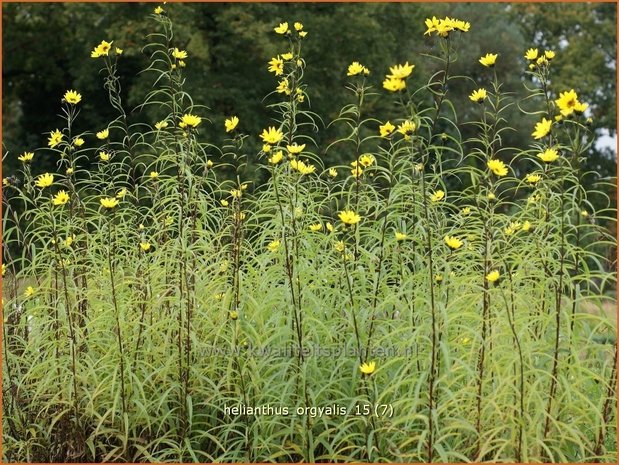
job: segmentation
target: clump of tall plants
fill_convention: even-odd
[[[244,101],[225,120],[220,140],[205,140],[200,130],[209,123],[209,111],[185,91],[185,71],[192,57],[175,41],[172,6],[157,7],[152,15],[154,30],[143,50],[150,58],[151,91],[134,111],[159,115],[147,124],[130,124],[121,86],[123,51],[115,40],[102,40],[87,58],[101,63],[104,90],[118,115],[105,128],[80,129],[82,94],[72,89],[63,94],[58,128],[50,131],[47,146],[20,154],[21,172],[3,180],[3,454],[6,461],[251,462],[385,461],[408,462],[616,462],[616,322],[603,312],[584,312],[583,307],[601,309],[617,279],[603,252],[615,242],[607,227],[615,222],[611,209],[593,209],[591,199],[609,197],[614,184],[600,181],[594,191],[583,188],[585,178],[597,176],[581,168],[594,139],[589,127],[589,109],[574,89],[554,89],[551,66],[561,53],[536,49],[524,50],[526,98],[518,99],[496,79],[502,59],[490,50],[479,61],[481,80],[452,74],[452,66],[475,25],[452,18],[426,20],[434,71],[419,89],[409,85],[414,63],[394,64],[381,79],[359,61],[341,66],[349,103],[327,124],[311,110],[311,85],[305,78],[304,43],[312,38],[301,23],[288,20],[273,28],[281,38],[281,50],[261,71],[273,73],[273,92],[264,98],[272,115],[261,134],[243,133]],[[512,105],[533,120],[526,151],[503,145],[504,134],[513,130],[504,116]],[[472,119],[462,120],[448,93],[453,86],[469,87]],[[370,103],[380,99],[394,102],[389,122],[373,118]],[[57,171],[35,175],[36,161],[46,152],[57,159]],[[319,147],[312,136],[317,130],[339,133],[328,147]],[[325,163],[331,153],[346,158],[344,166]],[[261,151],[248,151],[248,138],[260,140]]]

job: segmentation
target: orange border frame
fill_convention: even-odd
[[[542,1],[524,0],[513,2],[506,0],[469,0],[465,2],[461,1],[439,0],[390,0],[389,3],[613,3],[619,6],[619,0],[597,0],[586,2],[575,0],[546,0]],[[152,3],[159,4],[163,2],[149,0],[140,1],[112,0],[67,0],[63,1],[49,0],[0,0],[0,16],[2,16],[2,3]],[[292,3],[286,0],[234,0],[228,1],[206,0],[182,0],[169,3]],[[363,1],[341,0],[301,0],[294,3],[387,3],[382,0],[367,0]],[[618,162],[616,176],[618,191],[619,189],[619,140],[616,148]],[[0,57],[0,101],[2,97],[2,61]],[[619,445],[619,414],[615,418],[616,425],[617,441]],[[2,457],[2,423],[0,423],[0,464]],[[2,21],[0,17],[0,56],[2,52]],[[2,139],[2,115],[0,111],[0,142]],[[616,381],[615,395],[619,395],[619,377]],[[0,307],[0,325],[4,323],[3,310]],[[0,332],[0,349],[3,344],[3,334]],[[619,47],[619,35],[615,37],[617,49]],[[616,73],[617,87],[619,87],[619,73]],[[616,312],[619,318],[619,300]],[[617,331],[617,339],[619,344],[619,325]],[[461,465],[457,461],[448,465]],[[0,277],[0,291],[2,288],[2,277]],[[2,361],[2,351],[0,350],[0,364]],[[0,179],[2,176],[2,168],[0,164]],[[2,207],[0,203],[0,218],[2,215]],[[616,206],[619,212],[619,197]],[[0,389],[0,404],[2,400],[2,393]],[[0,222],[0,235],[2,232],[2,226]],[[619,108],[616,115],[619,120]],[[3,412],[0,408],[0,420]],[[0,264],[2,261],[2,254],[0,254]],[[0,377],[0,388],[3,381]],[[236,464],[244,465],[243,461]],[[619,250],[616,258],[619,259]],[[2,187],[0,185],[0,194]],[[617,366],[619,367],[619,360]]]

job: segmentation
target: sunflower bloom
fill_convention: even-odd
[[[339,212],[338,216],[343,223],[349,225],[354,225],[360,222],[361,218],[358,214],[351,210],[346,210]]]
[[[173,53],[172,51],[172,56],[176,59],[182,60],[188,58],[188,56],[187,52],[183,50],[179,50],[178,48],[174,48]]]
[[[113,42],[108,42],[104,40],[99,44],[99,45],[95,47],[91,53],[91,57],[94,58],[98,58],[104,56],[108,56],[110,50]]]
[[[274,127],[269,127],[268,129],[264,129],[260,137],[261,137],[264,142],[273,145],[279,143],[285,137],[281,130]]]
[[[348,76],[353,76],[362,75],[360,74],[368,75],[369,73],[369,69],[364,66],[360,63],[355,61],[348,66],[347,75]]]
[[[274,76],[279,76],[283,74],[284,70],[284,60],[280,58],[279,54],[278,56],[271,59],[268,63],[269,67],[267,71],[272,72],[276,75]]]
[[[474,91],[469,97],[470,100],[477,103],[482,103],[487,97],[487,92],[485,89],[481,88],[479,89]]]
[[[546,118],[542,118],[542,121],[536,124],[535,129],[532,135],[534,139],[538,140],[546,136],[550,133],[552,125],[552,120],[547,120]]]
[[[393,79],[398,79],[402,80],[410,76],[415,66],[407,62],[403,65],[396,65],[390,68],[390,74],[386,78]]]
[[[232,116],[232,117],[225,120],[224,124],[226,132],[230,132],[234,130],[237,126],[239,122],[239,118],[236,116]]]
[[[525,178],[525,182],[532,185],[538,183],[541,179],[542,178],[541,175],[537,174],[527,174],[527,175]]]
[[[392,134],[396,127],[388,121],[383,125],[379,126],[379,130],[381,138],[382,137],[387,137]]]
[[[269,163],[275,165],[282,161],[283,157],[283,152],[280,150],[275,153],[268,159]]]
[[[287,33],[290,32],[289,27],[287,22],[283,22],[285,23],[280,23],[276,28],[275,26],[274,31],[278,34],[282,34],[282,35]]]
[[[486,276],[486,280],[491,283],[493,283],[497,281],[500,277],[500,274],[498,270],[491,270]]]
[[[267,245],[267,249],[271,252],[274,253],[278,251],[280,247],[281,243],[279,240],[273,240]]]
[[[292,145],[287,145],[287,149],[289,153],[295,155],[300,153],[305,149],[306,145],[306,144],[297,145],[297,143],[293,143]]]
[[[49,187],[53,184],[54,179],[54,175],[49,173],[45,173],[39,177],[35,183],[36,186],[40,188],[44,188]]]
[[[405,89],[406,87],[406,82],[402,79],[387,77],[383,82],[383,88],[391,92],[397,92]]]
[[[483,56],[479,59],[479,63],[486,67],[491,67],[495,65],[498,54],[487,53],[485,56]]]
[[[463,243],[460,239],[454,236],[450,236],[446,235],[444,239],[445,244],[452,250],[456,250],[462,247]]]
[[[537,60],[539,52],[538,53],[538,49],[534,49],[532,48],[527,50],[524,57],[528,60],[530,61],[534,61]]]
[[[114,208],[119,204],[119,200],[113,197],[109,197],[111,198],[101,198],[100,201],[101,206],[102,206],[107,209],[112,209]]]
[[[402,241],[406,240],[408,236],[404,233],[398,232],[396,230],[395,235],[396,242],[397,241]]]
[[[548,148],[543,152],[537,154],[538,158],[540,158],[543,162],[548,163],[555,161],[559,158],[559,154],[557,150],[552,148]]]
[[[158,130],[164,129],[168,127],[169,123],[167,121],[163,120],[161,121],[160,121],[155,124],[155,128]]]
[[[184,129],[188,127],[195,128],[201,123],[201,117],[191,114],[184,114],[181,119],[181,121],[178,126]]]
[[[309,226],[310,231],[315,232],[322,230],[322,226],[323,227],[321,223],[317,223]]]
[[[79,93],[73,90],[68,90],[64,95],[64,100],[69,103],[72,104],[76,104],[80,102],[82,97]]]
[[[360,365],[360,370],[362,374],[367,376],[371,375],[375,372],[376,368],[376,362],[372,361],[373,362],[367,362]]]
[[[66,204],[70,199],[70,198],[66,191],[62,190],[61,190],[54,196],[52,200],[54,205],[59,206]]]
[[[62,140],[63,136],[63,135],[60,130],[56,129],[56,130],[51,132],[48,141],[48,145],[50,148],[54,148],[59,145]]]
[[[28,163],[32,162],[34,155],[34,153],[32,152],[25,152],[20,156],[19,155],[18,160],[24,163]]]
[[[148,242],[140,242],[139,245],[142,251],[146,252],[151,249],[151,244]]]
[[[437,190],[430,195],[430,200],[433,202],[438,202],[444,199],[445,197],[445,192],[442,190]]]
[[[96,133],[96,137],[101,140],[107,139],[109,136],[109,132],[108,128],[103,130]]]
[[[508,171],[507,167],[502,161],[494,159],[487,161],[487,167],[496,175],[500,177],[507,175]]]

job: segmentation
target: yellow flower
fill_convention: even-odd
[[[168,122],[164,120],[163,120],[161,121],[160,121],[155,124],[155,128],[158,130],[164,129],[168,127]]]
[[[304,26],[303,25],[303,24],[299,22],[295,22],[294,25],[295,30],[298,31],[302,31]]]
[[[351,170],[351,175],[356,178],[359,178],[363,173],[363,171],[361,167],[355,164]],[[357,162],[352,162],[355,163]]]
[[[283,152],[280,150],[275,153],[268,159],[269,163],[273,164],[274,165],[279,163],[283,158]]]
[[[588,107],[588,104],[586,103],[577,102],[577,103],[574,108],[574,112],[578,114],[583,114]]]
[[[327,222],[326,225],[325,224],[327,230],[332,233],[333,232],[337,229],[329,222]]]
[[[51,132],[48,141],[48,145],[50,148],[54,148],[62,142],[63,135],[60,130],[56,129],[56,130]]]
[[[79,137],[78,137],[74,139],[73,144],[76,147],[81,147],[85,142],[83,138]]]
[[[288,23],[286,22],[282,23],[280,23],[279,26],[275,27],[274,30],[277,34],[285,34],[289,32],[289,30]]]
[[[265,154],[266,153],[270,152],[271,148],[271,146],[272,145],[264,143],[266,144],[263,144],[262,150]]]
[[[24,293],[24,297],[27,298],[28,298],[35,294],[35,291],[33,287],[32,286],[28,286],[25,291]]]
[[[117,193],[116,198],[121,199],[122,199],[126,196],[127,192],[127,189],[125,188],[123,188]]]
[[[387,90],[391,92],[397,92],[405,89],[406,87],[406,82],[402,79],[395,78],[391,78],[387,77],[383,82],[383,87]]]
[[[281,130],[274,127],[269,127],[268,129],[264,129],[260,137],[261,137],[264,142],[271,144],[276,144],[283,140],[284,135]]]
[[[541,175],[537,174],[527,174],[525,178],[525,182],[529,184],[534,184],[538,183],[541,179],[542,178]]]
[[[380,136],[383,137],[387,137],[392,134],[396,127],[388,121],[383,125],[379,126]]]
[[[44,188],[49,187],[53,184],[54,179],[53,175],[49,173],[45,173],[39,177],[35,183],[36,186],[40,188]]]
[[[20,157],[19,155],[18,160],[24,163],[29,163],[33,160],[34,154],[33,152],[24,152]]]
[[[229,318],[234,321],[238,319],[238,312],[233,310],[234,311],[229,311]]]
[[[284,61],[281,59],[279,55],[278,56],[273,58],[268,62],[269,66],[268,70],[269,72],[273,72],[276,76],[282,75],[284,70]]]
[[[469,96],[470,100],[474,102],[479,103],[483,102],[487,97],[487,92],[485,89],[481,88],[477,90],[476,90]]]
[[[568,116],[575,112],[576,107],[582,108],[582,104],[578,101],[578,94],[572,89],[566,92],[561,92],[558,99],[555,102],[559,108],[563,116]],[[587,108],[586,104],[583,111]]]
[[[471,208],[469,207],[463,207],[460,213],[464,216],[469,215],[471,212]]]
[[[322,230],[322,225],[321,223],[317,223],[309,226],[309,229],[314,232],[316,232]]]
[[[401,241],[406,240],[408,236],[404,233],[398,232],[396,230],[395,235],[396,242],[397,241]]]
[[[239,122],[239,118],[235,116],[231,116],[233,117],[226,119],[224,123],[226,132],[230,132],[234,130],[237,126]]]
[[[486,275],[486,279],[488,282],[493,283],[497,281],[500,277],[500,274],[498,270],[493,270]]]
[[[139,245],[142,251],[146,252],[151,248],[151,244],[148,242],[140,242]]]
[[[201,117],[191,114],[184,114],[181,119],[181,122],[179,123],[179,127],[184,128],[190,127],[194,128],[198,126],[201,122]]]
[[[300,37],[302,38],[306,37],[307,33],[306,31],[300,31],[299,34]]]
[[[273,240],[267,245],[267,249],[271,252],[275,253],[276,252],[279,250],[281,244],[279,240]]]
[[[294,56],[292,52],[289,52],[281,54],[281,58],[284,60],[288,61],[293,59],[293,55]]]
[[[7,269],[7,268],[6,264],[2,263],[1,272],[2,276],[4,277],[6,273]]]
[[[187,52],[183,50],[179,50],[178,48],[174,48],[172,55],[175,59],[179,59],[180,60],[188,58],[188,56]]]
[[[358,214],[351,210],[346,210],[339,212],[339,217],[342,222],[348,225],[354,225],[360,222],[361,218]]]
[[[96,133],[96,137],[101,140],[107,139],[109,135],[109,130],[107,129],[105,129]]]
[[[70,198],[66,191],[62,190],[61,189],[53,198],[53,204],[57,206],[63,205],[67,203],[68,202]]]
[[[498,54],[494,54],[488,53],[486,55],[481,57],[479,61],[483,66],[487,67],[491,67],[495,65]]]
[[[123,49],[116,47],[115,49],[115,53],[118,55],[122,55],[124,51]]]
[[[430,195],[430,200],[433,202],[438,202],[444,199],[445,195],[445,192],[442,190],[437,190]]]
[[[589,216],[589,215],[588,211],[584,210],[581,210],[580,215],[581,213],[581,217],[586,218]]]
[[[348,67],[347,74],[347,76],[356,76],[362,74],[367,75],[369,74],[369,70],[364,66],[360,63],[355,61],[351,63]]]
[[[541,67],[542,66],[546,65],[549,63],[545,56],[541,55],[536,61],[536,64]]]
[[[526,59],[532,61],[536,60],[538,57],[538,49],[535,49],[531,48],[526,51],[525,56]]]
[[[159,173],[155,171],[151,171],[149,174],[149,177],[152,179],[157,179],[159,175]]]
[[[555,58],[555,53],[554,51],[546,50],[544,53],[546,59],[549,61]]]
[[[450,236],[446,235],[444,239],[445,244],[451,249],[456,250],[463,246],[463,241],[454,236]]]
[[[337,170],[334,168],[330,168],[328,172],[330,177],[334,178],[337,177]]]
[[[367,153],[368,154],[364,154],[359,157],[359,164],[362,166],[366,168],[374,164],[376,160],[375,161],[375,157],[371,154]]]
[[[315,167],[314,165],[306,164],[302,161],[298,160],[291,160],[290,163],[291,167],[303,175],[310,174],[314,172],[315,171]]]
[[[496,175],[500,177],[503,176],[507,175],[508,171],[507,167],[502,161],[494,159],[492,159],[487,162],[487,167]]]
[[[186,65],[185,61],[181,60],[179,60],[178,65],[178,66],[182,68],[186,67]]]
[[[223,198],[220,202],[222,206],[227,207],[229,204],[230,203],[226,200],[224,199]]]
[[[111,46],[113,42],[108,42],[104,40],[99,44],[99,45],[95,47],[91,53],[91,57],[94,58],[98,58],[102,56],[108,56]]]
[[[232,189],[230,192],[231,196],[236,199],[240,198],[242,195],[242,194],[241,190],[237,189]]]
[[[390,79],[398,79],[402,80],[410,76],[415,66],[407,62],[403,65],[396,65],[390,68],[390,73],[386,77]]]
[[[544,137],[550,133],[552,125],[552,120],[547,120],[546,118],[541,118],[543,120],[536,124],[535,129],[532,135],[536,140],[540,139]]]
[[[68,176],[74,173],[74,169],[72,168],[67,168],[66,173],[67,177]]]
[[[79,93],[73,90],[68,90],[64,95],[64,100],[69,103],[72,104],[76,104],[80,102],[82,97]]]
[[[360,365],[360,370],[363,375],[367,375],[367,376],[371,375],[375,372],[376,368],[376,362],[372,361],[373,362],[367,362]]]
[[[528,232],[531,228],[532,227],[531,223],[527,220],[523,223],[522,228],[522,230],[526,232]]]
[[[435,280],[437,283],[441,283],[443,280],[443,275],[441,274],[435,274]]]
[[[287,146],[287,149],[290,154],[298,154],[302,152],[305,149],[306,145],[306,144],[299,145],[298,146],[296,142],[292,144]]]
[[[164,11],[164,10],[161,6],[157,6],[154,10],[154,13],[158,15],[161,15]]]
[[[289,95],[291,94],[291,90],[289,89],[288,80],[289,79],[284,79],[279,82],[277,87],[276,89],[277,93],[286,93],[284,94]]]
[[[506,227],[504,231],[507,236],[511,235],[517,232],[522,228],[522,224],[519,222],[510,222],[510,224]]]
[[[559,157],[558,151],[552,148],[548,148],[543,152],[537,154],[538,158],[539,158],[544,162],[546,163],[550,163],[558,159]]]
[[[99,155],[100,160],[106,162],[110,160],[110,156],[107,152],[103,151],[101,151],[100,150]]]
[[[490,200],[496,200],[496,195],[493,193],[491,192],[487,194],[487,199]]]
[[[398,128],[398,132],[405,136],[406,139],[410,138],[410,136],[416,129],[416,124],[409,120],[405,120]]]
[[[115,198],[111,197],[109,198],[101,198],[100,201],[101,206],[102,206],[107,209],[111,209],[115,207],[119,204],[119,200]]]

